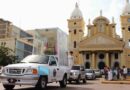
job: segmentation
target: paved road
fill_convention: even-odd
[[[99,79],[97,80],[93,80],[87,81],[87,84],[78,84],[72,83],[74,84],[67,84],[69,85],[65,88],[62,88],[62,90],[130,90],[130,85],[126,84],[102,84]],[[49,84],[46,90],[61,90],[60,86],[59,88],[59,83],[52,83],[54,84]],[[30,86],[25,86],[19,87],[21,86],[17,86],[13,89],[16,90],[35,90],[34,87]],[[4,89],[1,83],[0,84],[0,90],[4,90]]]

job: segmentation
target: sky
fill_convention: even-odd
[[[23,30],[27,30],[43,28],[58,27],[67,33],[68,32],[67,19],[69,19],[71,14],[74,9],[76,1],[77,2],[78,2],[80,10],[81,10],[83,15],[86,26],[88,23],[88,19],[92,20],[91,21],[91,22],[97,17],[100,15],[100,10],[102,10],[103,14],[103,16],[107,17],[110,21],[111,23],[113,17],[115,18],[116,28],[116,30],[117,34],[121,35],[120,21],[120,17],[122,10],[125,5],[126,0],[0,0],[0,18],[3,18],[4,20],[8,20],[12,22],[15,25],[23,29]],[[86,29],[87,31],[87,28]]]

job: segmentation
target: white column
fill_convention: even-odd
[[[95,53],[92,53],[92,59],[91,66],[92,68],[96,68],[95,65],[96,65],[95,62],[96,64],[95,59]]]
[[[109,54],[110,53],[106,52],[106,58],[105,62],[108,67],[110,66],[109,58]]]

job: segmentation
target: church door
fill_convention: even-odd
[[[85,63],[85,68],[88,69],[90,68],[90,63],[88,62]]]
[[[100,69],[104,69],[105,65],[106,64],[102,61],[101,60],[98,64],[98,68]]]
[[[120,67],[119,62],[115,62],[114,64],[114,68],[119,67]]]

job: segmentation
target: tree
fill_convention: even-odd
[[[9,48],[4,46],[5,45],[1,45],[0,48],[0,65],[4,66],[10,64],[14,63],[15,62],[15,58],[14,51],[13,50]]]

